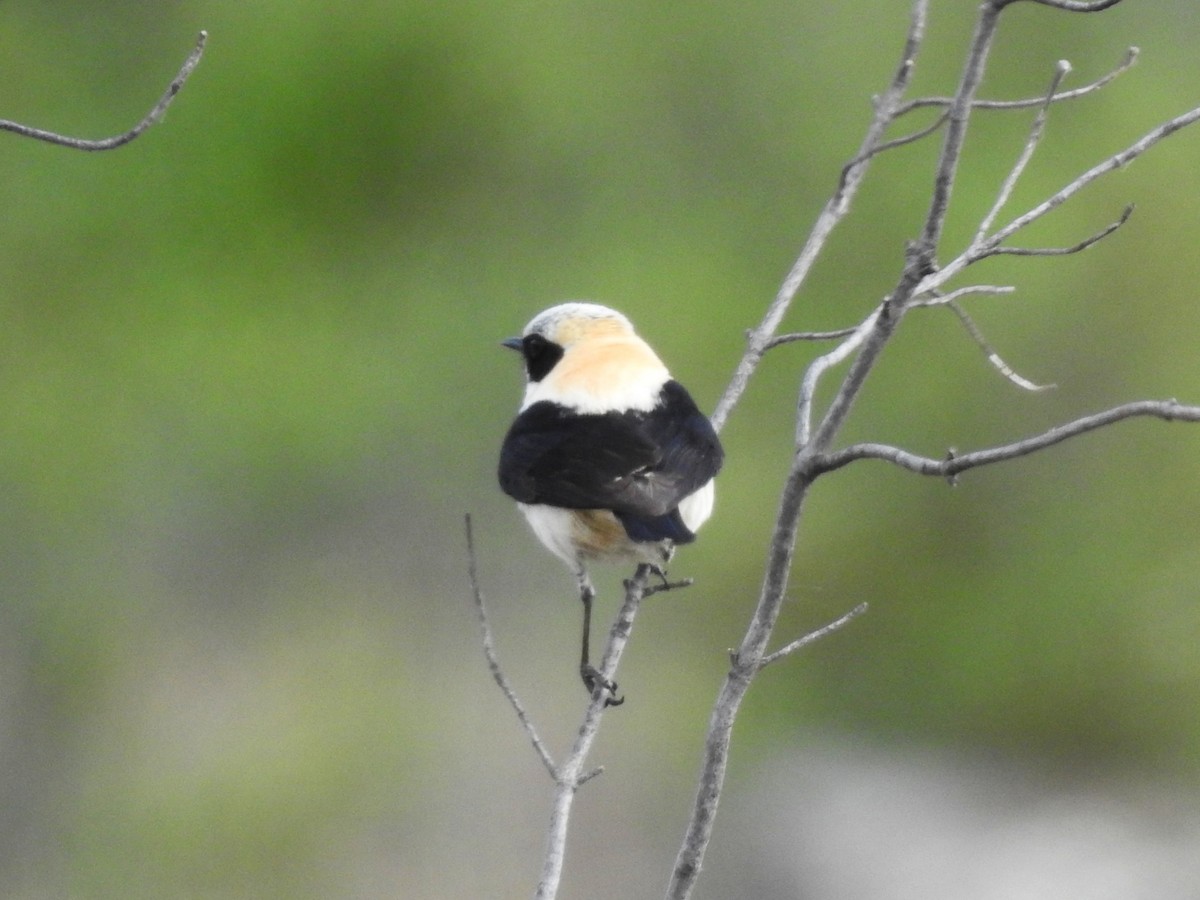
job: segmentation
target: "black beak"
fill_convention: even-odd
[[[520,352],[523,348],[523,340],[519,337],[512,337],[501,341],[501,346]]]

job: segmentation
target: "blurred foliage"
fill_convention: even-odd
[[[116,153],[85,155],[0,134],[0,342],[0,890],[6,897],[271,897],[511,895],[531,885],[543,809],[528,791],[505,813],[477,808],[502,783],[541,776],[483,669],[465,590],[461,514],[477,514],[483,576],[511,673],[553,740],[567,740],[582,699],[571,673],[578,617],[566,573],[537,547],[493,483],[494,452],[519,395],[520,373],[496,345],[541,308],[564,298],[592,298],[625,310],[705,406],[711,406],[862,131],[899,50],[908,4],[690,4],[330,2],[14,2],[0,10],[0,115],[85,137],[117,133],[145,113],[204,27],[210,49],[163,124]],[[811,730],[977,748],[1076,771],[1170,771],[1193,789],[1200,775],[1199,430],[1130,422],[1022,462],[965,476],[957,488],[865,463],[829,477],[811,498],[780,638],[797,635],[868,599],[872,613],[761,680],[746,708],[735,766]],[[873,377],[845,437],[891,441],[931,454],[1013,439],[1082,413],[1141,396],[1200,401],[1196,133],[1183,133],[1037,226],[1021,242],[1071,244],[1137,203],[1134,219],[1114,237],[1079,257],[992,263],[979,277],[1020,286],[1016,297],[973,300],[971,311],[1009,363],[1057,391],[1027,396],[1000,379],[947,313],[913,315]],[[635,701],[613,717],[600,750],[615,771],[659,773],[641,798],[661,815],[668,848],[680,827],[707,707],[751,607],[789,449],[797,374],[816,349],[792,344],[768,358],[724,435],[729,454],[715,521],[675,565],[699,585],[646,608],[621,681]],[[1010,208],[1019,211],[1164,119],[1200,102],[1192,0],[1152,0],[1081,18],[1020,4],[1011,11],[983,93],[1000,98],[1037,94],[1061,56],[1076,64],[1075,85],[1099,76],[1138,43],[1142,62],[1103,93],[1055,109],[1045,142]],[[850,220],[836,235],[786,328],[832,328],[856,321],[891,285],[926,204],[933,142],[880,158]],[[947,241],[967,237],[1020,147],[1030,115],[994,112],[974,123]],[[945,94],[960,68],[973,5],[936,3],[917,90]],[[628,848],[582,812],[579,841],[600,866]],[[473,869],[451,851],[474,834]]]

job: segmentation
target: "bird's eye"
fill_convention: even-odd
[[[541,380],[551,371],[563,354],[563,348],[547,339],[540,334],[532,333],[522,339],[522,352],[525,359],[527,373],[530,380],[536,382]]]
[[[539,334],[531,334],[524,338],[523,343],[523,352],[526,358],[530,360],[534,360],[540,357],[546,352],[548,344],[547,340]]]

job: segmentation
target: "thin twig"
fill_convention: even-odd
[[[204,51],[208,33],[202,30],[193,49],[159,101],[139,123],[124,133],[104,139],[94,140],[71,137],[0,118],[0,130],[5,130],[27,137],[70,148],[86,151],[103,151],[117,148],[132,141],[160,120],[199,62]]]
[[[482,634],[483,648],[489,669],[494,679],[514,710],[521,725],[550,776],[557,781],[559,777],[557,768],[526,711],[504,673],[495,650],[493,635],[479,582],[471,516],[467,513],[465,520],[468,572],[478,619]]]
[[[802,380],[798,401],[796,443],[799,448],[810,444],[813,425],[813,407],[817,386],[823,374],[846,359],[861,346],[874,326],[883,308],[882,305],[874,310],[844,341],[832,350],[814,359],[809,365]]]
[[[999,248],[1009,237],[1065,203],[1084,188],[1104,176],[1127,165],[1161,141],[1200,119],[1200,107],[1196,107],[1153,129],[1137,141],[1083,173],[1057,192],[995,232],[980,245],[973,245],[940,269],[927,275],[918,288],[918,293],[930,293],[945,284],[968,266],[986,257],[1005,253]],[[1083,249],[1110,233],[1127,219],[1130,211],[1128,207],[1126,211],[1117,222],[1076,246]]]
[[[947,307],[952,310],[968,334],[985,355],[989,363],[1008,380],[1019,388],[1033,392],[1038,392],[1056,387],[1052,384],[1042,385],[1024,378],[1005,362],[990,344],[976,323],[957,301],[964,296],[983,294],[999,295],[1012,293],[1015,289],[1011,286],[971,285],[946,293],[937,293],[934,297],[913,301],[911,307]]]
[[[858,605],[838,618],[790,643],[762,658],[758,664],[760,670],[777,661],[792,654],[814,642],[840,629],[857,617],[867,611],[869,605],[865,602]]]
[[[998,10],[1017,2],[1029,2],[1066,11],[1086,13],[1104,11],[1117,5],[1123,0],[993,0]]]
[[[1014,286],[994,285],[970,285],[947,292],[936,292],[932,297],[915,300],[910,304],[913,308],[920,308],[927,307],[932,308],[952,305],[965,296],[978,295],[997,295],[1012,294],[1015,290]]]
[[[1126,223],[1134,211],[1134,205],[1128,204],[1119,218],[1094,234],[1072,245],[1065,247],[1027,248],[1019,247],[999,246],[993,247],[985,251],[979,258],[1000,255],[1035,256],[1058,256],[1074,254],[1086,249],[1104,239]]]
[[[1080,98],[1101,89],[1132,67],[1137,61],[1140,52],[1138,47],[1130,47],[1121,63],[1107,74],[1085,86],[1055,93],[1049,100],[1053,103]],[[1007,110],[1032,108],[1043,104],[1047,98],[1042,96],[1012,100],[974,100],[972,106],[978,110]],[[931,107],[948,107],[954,100],[949,97],[924,97],[908,102],[898,109],[896,116],[898,118],[915,109]]]
[[[885,152],[914,143],[938,131],[947,120],[949,112],[944,112],[929,125],[907,134],[876,145],[850,160],[841,170],[841,184],[843,184],[851,171],[862,163]]]
[[[769,350],[781,345],[789,343],[807,341],[812,342],[841,339],[856,332],[857,326],[829,331],[790,333],[776,336],[767,341],[764,349]]]
[[[1183,405],[1172,399],[1163,401],[1135,401],[1080,418],[1025,439],[993,448],[966,453],[953,453],[941,460],[921,456],[894,446],[875,443],[860,443],[826,454],[814,461],[814,469],[818,474],[837,470],[852,462],[865,459],[883,460],[919,474],[951,478],[967,470],[1022,457],[1091,431],[1134,417],[1152,417],[1167,421],[1200,422],[1200,406]]]
[[[832,232],[845,216],[864,178],[874,148],[878,146],[891,123],[896,108],[908,87],[925,34],[928,0],[915,0],[901,60],[888,88],[877,102],[874,115],[855,158],[861,160],[842,170],[837,187],[817,218],[801,251],[759,324],[750,334],[746,348],[724,393],[718,402],[711,418],[717,432],[722,429],[730,413],[740,399],[766,351],[766,345],[772,339]]]
[[[1044,133],[1045,124],[1052,99],[1063,79],[1071,70],[1070,63],[1061,59],[1056,66],[1055,72],[1042,104],[1032,124],[1026,141],[1018,158],[1003,183],[991,208],[981,220],[974,239],[975,244],[981,243],[998,215],[1011,197],[1012,192],[1032,157]]]
[[[1032,392],[1039,392],[1052,389],[1057,385],[1051,384],[1038,384],[1023,377],[1004,361],[990,344],[973,320],[960,305],[951,301],[948,306],[954,312],[966,331],[979,348],[983,351],[989,363],[996,369],[1008,380],[1019,388]]]

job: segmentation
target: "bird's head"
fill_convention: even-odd
[[[507,339],[501,344],[522,354],[527,382],[524,407],[540,400],[548,400],[578,411],[591,413],[630,409],[647,410],[653,406],[669,373],[650,347],[636,334],[630,321],[619,312],[598,304],[582,302],[568,302],[544,310],[529,322],[521,336]]]

